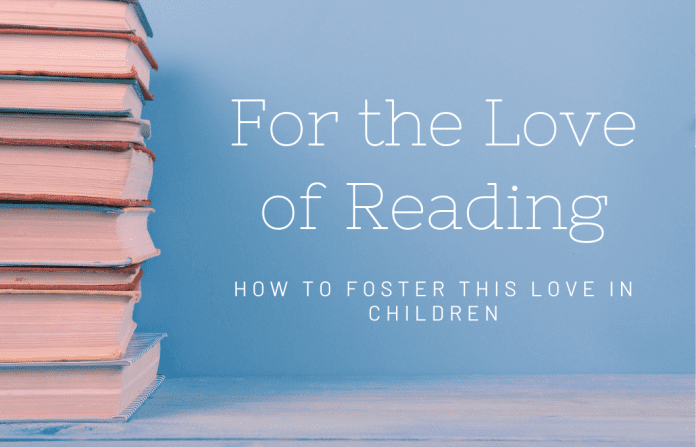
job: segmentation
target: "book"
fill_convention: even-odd
[[[133,334],[124,358],[119,360],[99,361],[0,363],[0,422],[23,421],[60,421],[87,422],[126,421],[161,382],[163,377],[157,375],[160,355],[160,342],[167,334]]]
[[[125,266],[141,262],[149,258],[159,255],[159,251],[154,246],[147,229],[147,218],[154,210],[147,208],[121,208],[78,205],[0,203],[0,221],[4,226],[0,234],[0,265],[13,266],[113,266]]]
[[[16,76],[6,75],[0,77],[0,113],[23,113],[77,115],[87,115],[140,118],[145,97],[139,83],[134,79],[102,79],[47,76]]]
[[[154,210],[147,208],[155,156],[144,144],[150,136],[150,122],[140,119],[144,101],[154,99],[149,89],[150,71],[159,69],[145,41],[153,33],[138,0],[0,0],[0,224],[0,421],[70,420],[126,421],[164,378],[157,375],[162,334],[134,334],[133,309],[141,297],[142,263],[159,253],[148,234],[147,219]]]
[[[154,154],[141,145],[112,143],[101,145],[86,141],[59,142],[48,140],[22,140],[0,139],[0,200],[47,202],[58,202],[118,206],[146,206],[150,204],[148,197],[153,171]]]
[[[141,298],[140,287],[133,291],[60,290],[29,290],[7,289],[0,290],[0,362],[52,361],[118,359],[122,357],[136,326],[132,318],[134,306]]]
[[[9,139],[73,140],[90,141],[118,141],[135,143],[145,146],[145,138],[150,138],[150,121],[130,118],[118,118],[27,114],[0,114],[0,138]]]
[[[137,289],[143,275],[142,262],[141,263],[120,267],[64,267],[18,266],[0,266],[0,290],[8,289],[19,290],[79,290],[102,291],[133,291]]]
[[[41,75],[89,77],[105,77],[104,74],[112,74],[131,75],[133,71],[143,87],[148,88],[151,68],[157,70],[158,66],[143,39],[132,34],[89,31],[52,30],[16,28],[0,28],[0,75]]]
[[[143,39],[152,36],[152,31],[145,14],[139,2],[132,0],[114,1],[94,0],[12,0],[0,2],[0,26],[10,27],[14,26],[20,27],[123,32],[130,32]]]

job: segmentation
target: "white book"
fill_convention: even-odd
[[[59,29],[132,32],[143,39],[152,36],[152,31],[141,5],[136,1],[80,0],[2,0],[0,4],[0,26],[15,26]]]

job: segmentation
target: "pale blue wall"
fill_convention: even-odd
[[[161,66],[150,87],[157,100],[143,109],[154,130],[149,145],[157,154],[150,231],[163,256],[146,262],[142,301],[135,312],[140,331],[167,331],[160,371],[167,375],[554,373],[694,373],[694,5],[692,1],[568,1],[388,2],[142,0],[155,34],[148,44]],[[608,195],[608,204],[597,219],[606,236],[596,244],[573,243],[567,230],[551,230],[556,210],[543,201],[536,216],[543,230],[473,230],[466,221],[466,206],[473,197],[490,194],[490,183],[498,183],[500,226],[511,226],[510,187],[517,185],[519,225],[531,226],[528,196],[554,195],[562,202],[564,226],[570,226],[572,200],[581,195]],[[477,305],[498,306],[498,322],[388,322],[368,320],[369,306],[408,306],[422,308]],[[385,282],[443,281],[444,298],[417,298],[412,287],[405,298],[345,297],[346,280]],[[420,115],[424,147],[410,146],[415,134],[410,116],[396,124],[398,147],[369,147],[364,140],[362,111],[365,99],[381,114],[370,132],[373,140],[389,139],[389,99],[395,99],[397,112],[410,111]],[[390,229],[376,232],[364,211],[357,220],[364,230],[351,231],[351,182],[374,182],[384,189],[384,204],[374,215]],[[285,231],[270,231],[260,218],[263,201],[274,195],[290,196],[296,207],[296,222]],[[290,110],[304,119],[305,136],[295,147],[281,147],[272,142],[268,129],[273,116]],[[420,197],[426,210],[421,229],[400,231],[391,219],[390,206],[402,194]],[[522,127],[527,116],[539,110],[553,115],[558,126],[556,140],[544,148],[526,143]],[[461,143],[447,149],[434,144],[427,129],[432,116],[446,110],[462,119]],[[601,132],[605,117],[616,111],[628,112],[637,122],[631,146],[613,147]],[[436,231],[428,226],[427,214],[436,209],[429,199],[446,194],[457,200],[460,230]],[[259,130],[248,124],[243,129],[244,148],[235,147],[237,112],[232,99],[267,99]],[[234,298],[234,281],[290,281],[286,298]],[[516,281],[516,297],[462,298],[459,281],[497,281]],[[575,297],[531,297],[530,285],[555,281],[579,281]],[[499,99],[497,137],[506,143],[520,133],[520,147],[490,148],[490,106],[485,99]],[[306,209],[300,197],[311,182],[323,182],[327,187],[312,190],[323,197],[311,203],[313,231],[300,230]],[[322,121],[321,147],[308,147],[314,136],[310,112],[339,112],[339,123]],[[580,149],[562,112],[573,112],[578,133],[584,131],[586,112],[600,112]],[[303,280],[332,281],[332,297],[305,297]],[[607,297],[610,281],[632,281],[633,297]],[[277,136],[283,141],[294,140],[297,123],[278,119]],[[550,135],[542,116],[529,131],[540,142]],[[578,296],[584,280],[595,281],[595,298]],[[253,119],[261,107],[249,106],[245,119]],[[269,209],[271,218],[280,223],[286,214]],[[402,216],[404,222],[418,221],[416,216]]]

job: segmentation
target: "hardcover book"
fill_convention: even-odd
[[[7,0],[0,2],[0,25],[10,27],[48,28],[53,29],[82,30],[122,32],[132,33],[144,40],[148,37],[152,37],[152,31],[141,5],[135,0],[123,0],[119,1],[97,0]]]
[[[0,290],[8,289],[19,290],[63,290],[116,291],[133,291],[137,289],[143,275],[142,262],[141,263],[120,267],[64,267],[18,266],[0,266]]]
[[[139,289],[128,292],[118,292],[87,290],[21,290],[5,289],[0,291],[0,362],[16,362],[117,359],[122,357],[136,326],[132,318],[134,306],[140,299],[141,293]]]
[[[94,141],[118,141],[136,143],[144,146],[144,139],[150,137],[150,121],[130,118],[118,118],[48,115],[26,114],[0,114],[0,138],[11,139],[71,140]]]
[[[5,75],[0,77],[0,113],[22,113],[87,115],[140,118],[144,101],[151,98],[145,97],[139,83],[134,79],[108,79],[44,76],[19,76]]]
[[[75,205],[32,204],[0,203],[0,219],[3,223],[3,230],[0,234],[0,265],[15,266],[21,265],[62,266],[123,266],[141,262],[160,253],[154,246],[147,229],[147,217],[155,210],[148,208],[121,208]]]
[[[111,73],[122,74],[130,74],[134,71],[139,81],[147,88],[149,84],[151,68],[157,70],[157,63],[147,47],[143,39],[132,34],[89,31],[80,31],[8,28],[0,28],[0,74],[7,75],[19,74],[32,75],[65,75],[93,77]]]
[[[126,421],[163,380],[163,376],[157,376],[160,354],[160,342],[167,334],[134,334],[128,346],[125,357],[119,360],[105,361],[40,362],[18,363],[0,363],[0,422],[22,421],[80,421],[89,422]]]
[[[131,144],[101,144],[85,141],[60,142],[41,140],[22,140],[0,139],[0,200],[78,203],[117,206],[146,206],[150,204],[148,198],[153,172],[154,154],[143,146]]]

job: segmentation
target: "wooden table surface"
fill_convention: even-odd
[[[167,446],[190,445],[194,442],[207,445],[272,445],[293,446],[302,444],[359,446],[366,445],[531,445],[627,445],[694,446],[695,424],[694,375],[532,375],[524,376],[370,377],[315,377],[187,378],[167,379],[127,423],[40,423],[0,424],[0,441],[12,441],[11,445],[150,445]]]

